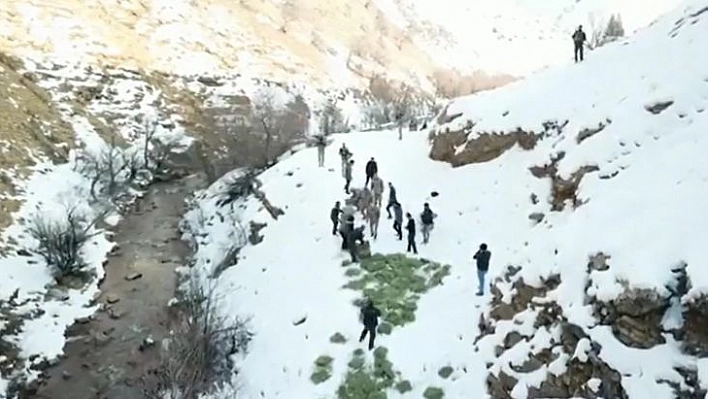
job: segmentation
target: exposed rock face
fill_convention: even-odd
[[[683,350],[689,354],[701,357],[708,357],[708,299],[705,295],[690,301],[685,304],[684,319],[684,335]]]
[[[595,165],[587,165],[580,168],[574,172],[566,179],[558,175],[558,170],[557,165],[565,156],[565,152],[561,152],[552,158],[550,163],[542,166],[533,166],[528,169],[536,178],[550,178],[552,186],[551,206],[551,210],[556,211],[562,211],[568,201],[575,207],[582,205],[583,201],[577,197],[577,190],[581,181],[585,174],[598,171],[600,169]]]
[[[488,162],[498,157],[516,144],[527,150],[533,149],[540,137],[532,132],[526,132],[520,129],[512,132],[504,133],[481,133],[471,140],[467,140],[469,128],[461,131],[440,133],[434,137],[430,155],[430,159],[448,162],[455,167],[468,164]]]

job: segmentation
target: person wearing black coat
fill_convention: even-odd
[[[337,231],[339,222],[339,218],[342,211],[340,208],[340,203],[341,202],[337,201],[332,209],[330,213],[330,218],[332,222],[333,226],[332,233],[333,235],[337,235]]]
[[[362,342],[366,337],[368,332],[369,338],[368,349],[371,350],[373,349],[376,335],[376,329],[378,325],[378,319],[381,315],[380,310],[374,306],[372,302],[369,299],[361,312],[361,316],[364,328],[360,336],[359,342]]]
[[[584,49],[584,45],[586,41],[586,34],[582,29],[582,25],[580,25],[577,30],[573,33],[572,37],[574,44],[575,62],[583,61],[584,57],[583,51]]]
[[[408,239],[407,252],[411,252],[411,249],[415,255],[418,253],[415,241],[415,231],[416,229],[415,222],[410,213],[405,213],[408,220],[407,224],[406,229],[408,233]]]
[[[477,294],[475,295],[479,296],[483,295],[484,291],[484,283],[486,274],[488,271],[491,252],[487,249],[487,245],[483,242],[473,257],[476,261],[477,267],[477,272],[479,285]]]
[[[366,176],[366,180],[365,187],[369,185],[369,181],[373,179],[374,175],[376,175],[378,171],[377,164],[373,156],[367,163],[365,167]]]

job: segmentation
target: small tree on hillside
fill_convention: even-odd
[[[323,134],[328,135],[334,133],[346,132],[348,130],[347,123],[340,109],[337,105],[338,101],[336,98],[329,98],[322,112],[320,120],[320,130]]]
[[[615,40],[626,35],[623,26],[622,20],[620,14],[616,14],[611,16],[608,22],[607,26],[605,30],[605,38],[609,41]]]
[[[613,15],[612,14],[605,24],[604,19],[598,18],[592,13],[589,14],[590,28],[590,33],[588,43],[588,47],[591,49],[595,49],[624,36],[624,30],[620,14]]]

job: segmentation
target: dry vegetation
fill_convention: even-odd
[[[477,71],[472,74],[463,74],[456,70],[452,69],[437,69],[432,75],[432,79],[436,87],[437,95],[446,98],[452,98],[471,94],[479,91],[492,89],[514,81],[516,78],[510,75],[490,75],[482,71]]]

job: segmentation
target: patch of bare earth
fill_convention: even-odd
[[[176,281],[175,267],[185,263],[189,252],[188,245],[179,239],[178,224],[183,212],[184,198],[203,184],[200,177],[191,175],[181,180],[153,185],[144,199],[136,203],[134,210],[122,221],[114,238],[118,245],[105,267],[106,275],[101,287],[102,292],[98,300],[103,308],[89,320],[81,320],[67,331],[68,343],[64,349],[65,356],[58,365],[43,371],[47,379],[37,392],[26,397],[60,399],[95,398],[143,398],[143,387],[155,382],[148,380],[157,378],[150,372],[160,364],[159,348],[161,340],[167,336],[171,322],[168,302],[174,297]]]
[[[486,133],[475,133],[475,138],[467,139],[474,125],[469,124],[467,128],[455,132],[448,131],[438,134],[433,138],[430,154],[431,159],[450,163],[454,167],[470,164],[487,162],[495,159],[517,144],[525,150],[532,150],[540,137],[532,132],[526,132],[520,129],[510,132],[499,133],[495,132]]]

